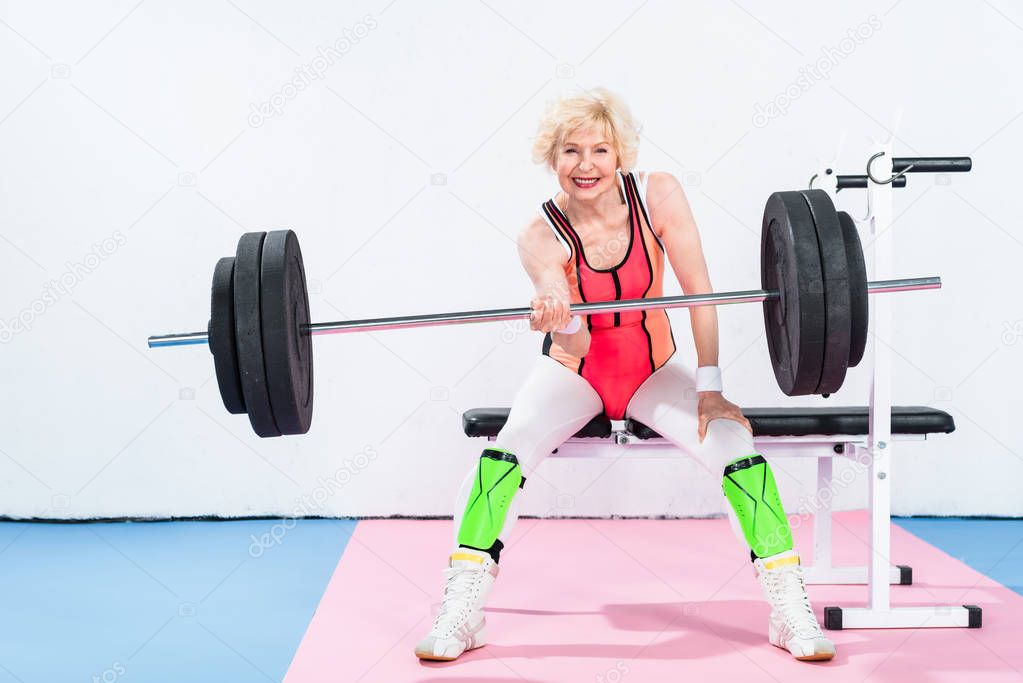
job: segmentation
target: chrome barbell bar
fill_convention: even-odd
[[[342,321],[309,324],[303,327],[302,333],[312,335],[332,334],[370,330],[376,331],[457,324],[515,320],[530,317],[531,307],[510,308]],[[779,290],[748,290],[742,291],[661,297],[575,304],[569,306],[572,314],[608,313],[635,310],[686,308],[703,306],[761,302],[780,297]],[[931,277],[899,279],[867,282],[867,289],[869,294],[941,288],[941,277]],[[207,332],[187,333],[150,336],[147,343],[150,348],[204,344],[208,343]]]

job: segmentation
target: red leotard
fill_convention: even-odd
[[[591,345],[584,359],[570,355],[546,334],[542,352],[588,380],[602,399],[605,413],[610,419],[623,420],[628,402],[641,383],[672,356],[676,349],[667,313],[662,309],[586,315],[584,320],[591,334]],[[581,240],[553,198],[543,204],[541,210],[552,229],[570,252],[564,267],[570,290],[570,303],[578,303],[655,297],[662,296],[664,248],[650,225],[648,214],[634,173],[618,173],[619,185],[628,205],[630,237],[625,257],[617,266],[604,270],[592,268],[586,259]]]

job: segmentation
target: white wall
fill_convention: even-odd
[[[205,329],[212,268],[245,231],[293,227],[303,239],[314,320],[525,305],[532,291],[515,253],[514,234],[556,183],[528,160],[531,137],[545,102],[578,86],[606,85],[625,97],[644,126],[639,168],[672,172],[684,181],[700,227],[715,287],[722,290],[758,286],[759,216],[771,191],[803,187],[820,159],[830,159],[845,134],[837,168],[861,174],[871,136],[881,139],[903,109],[896,150],[903,155],[973,155],[975,171],[939,186],[932,176],[915,176],[896,197],[896,271],[907,276],[942,275],[943,291],[897,295],[893,368],[896,403],[934,405],[954,414],[958,431],[897,450],[894,511],[903,514],[1023,514],[1019,383],[1023,366],[1023,308],[1017,271],[1023,255],[1018,168],[1023,122],[1018,66],[1023,60],[1023,9],[1007,1],[929,4],[923,0],[819,4],[625,2],[550,3],[416,2],[127,2],[0,3],[0,332],[1,336],[0,514],[17,517],[73,517],[300,514],[351,515],[446,515],[460,480],[484,444],[462,436],[459,414],[471,407],[508,404],[540,347],[540,334],[500,323],[317,338],[314,430],[304,437],[258,440],[244,418],[223,411],[206,348],[148,350],[148,334]],[[715,514],[724,510],[718,486],[687,461],[551,460],[527,496],[525,514]],[[726,396],[743,405],[863,404],[869,381],[861,366],[831,400],[781,396],[770,371],[759,306],[719,309]],[[809,465],[792,463],[781,487],[788,502],[809,485]],[[683,355],[694,357],[686,312],[671,313]],[[838,496],[842,508],[864,502],[865,487],[861,481]],[[864,194],[843,191],[839,207],[863,214]],[[784,116],[754,118],[777,98],[789,99]],[[310,69],[322,69],[300,92],[281,90]],[[341,50],[330,64],[317,51],[341,40]],[[869,37],[853,44],[846,34],[866,24]],[[831,70],[826,79],[806,73],[820,60]],[[280,111],[255,115],[268,100]]]

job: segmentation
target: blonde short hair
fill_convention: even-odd
[[[535,163],[553,167],[560,148],[569,134],[577,130],[593,125],[601,127],[616,151],[620,167],[626,171],[632,170],[638,156],[639,128],[625,104],[620,98],[604,88],[594,88],[578,95],[563,97],[550,105],[540,121],[532,152],[532,158]]]

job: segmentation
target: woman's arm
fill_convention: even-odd
[[[704,294],[713,292],[697,227],[683,189],[675,177],[668,173],[651,173],[647,181],[648,189],[647,195],[648,209],[652,226],[664,245],[668,259],[685,295]],[[718,362],[719,343],[716,306],[688,308],[698,359],[698,366],[716,366]]]
[[[651,173],[648,179],[647,206],[652,227],[663,243],[668,259],[685,294],[703,294],[713,292],[697,227],[683,189],[675,177],[667,173]],[[717,314],[714,305],[688,308],[699,367],[718,365],[719,343]],[[752,429],[738,407],[724,399],[720,391],[706,391],[699,394],[699,439],[703,441],[709,421],[721,417],[735,420]]]
[[[536,296],[530,301],[533,312],[530,321],[530,329],[552,333],[553,341],[570,354],[581,358],[587,354],[590,343],[590,335],[585,325],[573,334],[564,334],[555,331],[565,327],[571,320],[569,286],[563,269],[567,259],[564,249],[542,218],[537,215],[519,234],[517,242],[520,259],[535,288]]]

